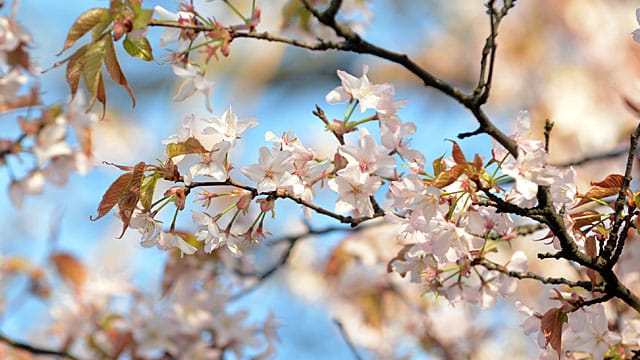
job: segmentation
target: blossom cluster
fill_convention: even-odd
[[[92,162],[92,130],[97,121],[96,114],[87,113],[82,109],[84,101],[82,93],[75,97],[64,107],[57,105],[45,106],[42,102],[37,83],[39,68],[30,58],[28,51],[33,44],[32,37],[14,18],[13,10],[9,16],[0,16],[0,116],[8,118],[17,112],[16,121],[21,132],[13,138],[0,137],[0,165],[4,166],[12,178],[9,188],[9,198],[16,208],[22,208],[24,196],[43,193],[45,182],[57,186],[64,186],[72,172],[83,174],[87,172]],[[33,159],[26,164],[32,164],[31,168],[23,168],[25,155]],[[31,115],[31,109],[39,109],[40,116]]]

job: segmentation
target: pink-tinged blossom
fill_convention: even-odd
[[[406,137],[413,135],[417,129],[413,122],[407,122],[403,123],[397,116],[380,116],[380,132],[382,145],[392,152],[397,153],[403,158],[411,162],[415,162],[421,166],[425,164],[425,158],[423,154],[416,150],[409,148],[410,140]]]
[[[214,146],[210,152],[201,155],[201,161],[191,166],[184,175],[184,181],[188,186],[198,176],[207,176],[213,181],[227,181],[227,172],[226,159],[228,151],[231,145],[227,141],[222,141]]]
[[[456,226],[455,224],[447,220],[439,213],[430,220],[430,227],[431,231],[429,235],[433,254],[441,263],[454,262],[463,257],[467,256],[471,250],[478,249],[482,246],[482,240],[468,233],[464,228]]]
[[[563,337],[563,349],[573,352],[584,352],[591,353],[594,359],[603,359],[610,346],[619,343],[621,339],[619,335],[613,332],[609,331],[604,309],[604,307],[600,304],[590,306],[581,308],[568,314],[568,328]]]
[[[547,154],[541,141],[528,140],[518,144],[518,156],[515,162],[506,163],[502,165],[502,170],[505,174],[514,178],[516,191],[523,196],[524,200],[530,200],[536,197],[539,185],[550,185],[553,183],[555,170],[547,166]]]
[[[39,170],[33,171],[25,177],[19,180],[13,180],[9,187],[9,197],[11,202],[15,208],[20,209],[22,208],[25,195],[35,195],[43,193],[45,178],[43,172]]]
[[[290,151],[275,151],[274,154],[266,147],[261,147],[259,151],[259,163],[242,168],[241,172],[250,179],[258,183],[257,189],[259,193],[274,191],[279,187],[285,187],[295,180],[291,174],[294,170],[293,162]]]
[[[336,177],[328,181],[328,185],[331,189],[339,194],[339,197],[335,207],[336,214],[346,214],[354,210],[357,216],[372,216],[374,212],[370,197],[373,196],[382,183],[381,179],[376,176],[370,176],[365,172],[361,172],[358,167],[347,167],[337,173]]]
[[[173,98],[174,101],[182,101],[193,95],[197,92],[201,92],[205,97],[205,103],[206,107],[209,112],[213,111],[211,105],[210,100],[211,90],[214,85],[211,81],[206,80],[202,71],[199,67],[191,64],[186,64],[184,68],[174,65],[172,67],[174,74],[182,79],[182,82],[179,87],[178,92]]]
[[[506,240],[517,237],[517,235],[514,222],[508,214],[504,213],[497,213],[494,208],[482,207],[470,207],[466,227],[468,231],[480,237],[484,237],[485,234],[490,233],[494,233],[499,235]]]
[[[203,131],[203,134],[207,135],[212,134],[220,136],[221,139],[231,144],[232,147],[235,144],[236,140],[241,138],[241,134],[248,129],[257,126],[258,122],[254,119],[239,119],[230,106],[228,108],[221,117],[213,117],[205,119],[209,124]]]
[[[181,256],[194,254],[198,249],[188,243],[180,236],[171,232],[167,232],[161,231],[156,241],[157,245],[160,250],[169,250],[174,247],[179,249],[181,252]]]
[[[372,84],[367,76],[368,66],[363,65],[363,74],[360,79],[342,70],[337,71],[338,76],[342,81],[342,85],[329,92],[326,96],[326,101],[331,104],[341,103],[356,99],[359,103],[360,111],[364,112],[368,109],[372,109],[384,111],[388,109],[380,107],[381,103],[388,107],[388,102],[383,101],[383,97],[393,96],[393,86],[390,84]]]
[[[292,153],[292,157],[296,165],[300,166],[315,159],[315,154],[311,148],[306,148],[299,139],[298,137],[289,133],[284,133],[279,137],[272,132],[268,131],[264,134],[265,141],[274,142],[273,150],[282,151],[289,151]]]
[[[204,249],[206,253],[210,253],[223,246],[226,246],[233,255],[238,256],[242,255],[242,253],[238,246],[237,241],[226,231],[222,230],[214,219],[210,216],[206,214],[194,211],[192,211],[192,221],[198,226],[198,230],[196,234],[197,240],[204,242]]]
[[[14,50],[22,43],[30,43],[31,39],[30,35],[20,26],[11,19],[5,16],[0,16],[0,53],[12,52]],[[0,56],[4,57],[4,54],[1,54]]]
[[[359,132],[359,146],[343,145],[338,150],[341,155],[349,161],[347,167],[357,167],[363,173],[367,173],[373,175],[390,178],[395,176],[395,168],[396,162],[393,157],[387,154],[387,150],[383,147],[379,147],[374,138],[371,136],[366,128],[361,128]]]
[[[170,44],[174,43],[178,43],[178,51],[181,52],[188,50],[188,46],[195,47],[201,43],[206,39],[202,33],[198,33],[194,40],[192,41],[185,36],[185,31],[179,28],[175,28],[167,27],[160,37],[160,46],[165,47]],[[192,24],[194,15],[190,12],[180,11],[177,13],[172,13],[161,6],[157,6],[153,9],[157,19],[161,21],[177,23],[183,23]]]

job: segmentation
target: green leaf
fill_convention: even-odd
[[[153,196],[158,179],[155,173],[153,176],[146,178],[142,185],[141,190],[140,197],[140,201],[144,210],[150,213],[153,200]]]
[[[105,53],[108,36],[106,36],[92,44],[89,44],[86,52],[83,58],[82,72],[84,81],[91,98],[88,105],[88,109],[92,107],[93,103],[99,94],[100,88],[100,84],[102,75],[101,71]]]
[[[117,59],[113,42],[111,37],[106,37],[106,45],[104,58],[104,62],[108,72],[112,80],[118,84],[124,87],[128,92],[130,96],[132,101],[133,107],[135,107],[136,101],[134,94],[119,64]]]
[[[181,155],[197,153],[206,153],[207,151],[200,143],[197,139],[193,138],[188,138],[185,142],[174,143],[168,144],[166,148],[166,152],[169,158]]]
[[[132,23],[132,30],[135,30],[140,29],[146,27],[149,23],[153,15],[153,9],[142,9],[138,10],[134,9],[134,17]]]
[[[77,92],[84,62],[84,56],[86,53],[88,45],[85,45],[80,48],[72,55],[69,57],[67,66],[66,71],[66,80],[70,87],[71,91],[71,95],[74,96]]]
[[[150,61],[153,60],[152,50],[149,41],[145,38],[137,40],[131,40],[127,35],[123,42],[123,46],[126,51],[133,57],[139,58],[146,61]]]
[[[69,31],[62,50],[56,55],[59,55],[72,46],[79,39],[97,25],[110,19],[108,9],[104,8],[93,8],[80,15],[76,20]]]

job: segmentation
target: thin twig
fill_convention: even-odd
[[[589,155],[579,159],[557,164],[552,164],[552,166],[560,168],[566,168],[566,167],[583,165],[584,164],[595,161],[606,160],[618,157],[624,154],[628,153],[628,149],[626,148],[617,149],[609,152],[598,154]]]
[[[544,284],[562,285],[566,285],[570,287],[579,287],[592,292],[592,283],[589,281],[571,281],[565,278],[546,277],[527,271],[516,271],[508,270],[505,266],[497,264],[486,259],[475,259],[470,265],[478,265],[490,270],[494,270],[513,278],[522,279],[532,279]],[[605,288],[604,284],[597,284],[593,287],[593,291],[604,292]]]
[[[356,360],[360,360],[364,359],[362,357],[357,350],[355,346],[346,332],[341,322],[335,318],[334,317],[333,321],[337,328],[341,336],[349,348],[353,355]]]

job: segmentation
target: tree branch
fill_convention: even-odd
[[[4,342],[10,346],[14,348],[23,350],[31,353],[35,355],[46,355],[55,356],[72,360],[78,360],[80,359],[72,355],[65,351],[60,351],[42,348],[38,347],[11,339],[4,334],[0,333],[0,341]]]

